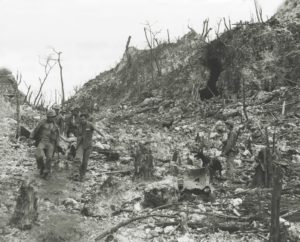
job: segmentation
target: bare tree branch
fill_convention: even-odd
[[[219,38],[220,27],[222,22],[222,19],[220,19],[217,24],[217,30],[215,30],[216,37]]]
[[[190,26],[189,27],[189,23],[188,26],[187,26],[190,31],[194,33],[198,33]]]
[[[64,105],[65,99],[64,81],[63,80],[63,67],[61,61],[61,57],[62,53],[61,51],[57,51],[55,48],[51,47],[52,51],[57,55],[57,59],[56,59],[60,69],[60,75],[61,83],[62,97],[61,104]]]
[[[229,17],[228,23],[228,25],[226,20],[224,16],[223,21],[224,25],[227,31],[230,30],[231,30],[231,21]]]
[[[152,62],[154,61],[159,77],[161,74],[161,69],[159,63],[158,57],[155,49],[154,48],[158,46],[159,44],[159,43],[156,37],[160,32],[161,31],[158,31],[154,32],[151,27],[151,25],[147,22],[145,25],[148,27],[144,27],[144,31],[146,40],[149,48],[150,50],[150,54],[152,73],[152,79],[154,79],[153,73],[153,69]],[[148,35],[149,32],[149,37]],[[156,43],[156,46],[155,45]]]
[[[262,9],[258,2],[256,1],[258,0],[254,0],[255,9],[256,13],[256,15],[258,22],[263,23],[262,13]]]
[[[35,106],[36,106],[41,95],[42,89],[51,71],[56,64],[58,62],[53,62],[55,63],[51,64],[51,59],[49,58],[47,58],[45,64],[40,62],[40,63],[44,68],[44,77],[42,81],[40,77],[39,79],[40,83],[40,87],[38,93],[35,98],[33,104]]]
[[[213,28],[209,28],[209,19],[205,19],[203,22],[203,26],[201,35],[204,40],[207,38],[209,33],[212,29]]]

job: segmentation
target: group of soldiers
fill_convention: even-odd
[[[60,105],[53,105],[51,110],[47,110],[46,119],[40,121],[31,133],[29,137],[35,141],[37,148],[35,154],[38,168],[42,177],[46,178],[51,174],[51,170],[54,153],[59,150],[60,139],[62,139],[67,142],[74,142],[75,137],[75,146],[73,154],[72,153],[73,158],[78,157],[81,161],[79,172],[81,182],[84,178],[86,173],[89,157],[92,150],[92,138],[94,130],[102,136],[104,135],[97,129],[94,124],[90,121],[88,113],[84,112],[80,112],[78,107],[76,107],[71,110],[71,114],[67,114],[64,109],[60,110]]]

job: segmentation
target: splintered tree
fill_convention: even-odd
[[[10,221],[10,225],[11,224],[22,230],[30,229],[32,228],[32,224],[37,220],[38,216],[38,210],[37,212],[38,204],[38,199],[36,195],[36,193],[34,189],[31,185],[24,181],[21,186],[19,190],[19,194],[17,200],[15,210],[13,215]]]
[[[129,52],[128,52],[131,39],[131,36],[129,36],[127,40],[125,49],[125,53],[127,60],[128,65],[130,68],[131,64],[131,56]]]
[[[39,78],[40,86],[37,94],[32,105],[37,106],[40,100],[41,100],[42,92],[43,87],[51,71],[56,64],[57,62],[52,59],[51,55],[49,55],[46,59],[45,63],[42,63],[40,60],[40,65],[43,67],[44,71],[44,75],[43,79]]]
[[[19,138],[20,134],[20,93],[19,88],[18,88],[22,80],[22,75],[18,73],[17,73],[16,77],[16,81],[14,83],[14,87],[16,102],[16,115],[17,123],[16,134],[16,138]]]
[[[280,203],[282,188],[282,172],[280,168],[276,166],[274,169],[273,189],[272,193],[271,208],[271,216],[270,237],[270,241],[273,242],[279,242],[281,241],[280,234]]]
[[[64,83],[63,78],[63,69],[61,61],[61,56],[62,52],[60,51],[55,50],[57,49],[52,48],[53,52],[57,55],[57,59],[53,59],[55,62],[56,60],[58,64],[60,69],[60,75],[61,85],[62,97],[61,104],[64,105],[65,99]]]
[[[209,37],[208,39],[209,36],[208,37],[210,30],[211,32],[212,28],[209,28],[209,20],[208,18],[203,21],[202,31],[201,35],[205,42],[205,39],[206,41],[207,38],[209,42]]]
[[[31,89],[31,85],[29,85],[24,81],[23,81],[27,89],[26,96],[25,94],[24,102],[28,102],[26,103],[30,104],[30,100],[32,93]]]
[[[152,65],[153,61],[156,67],[158,76],[161,76],[161,68],[160,66],[156,47],[159,45],[159,40],[158,42],[157,35],[161,32],[159,31],[154,32],[152,29],[151,25],[148,23],[146,23],[144,29],[145,36],[147,43],[148,46],[150,50],[150,55],[152,74],[152,79],[154,79],[153,70],[153,63]]]
[[[256,168],[255,169],[255,173],[253,177],[253,181],[252,182],[253,186],[271,187],[272,185],[274,168],[275,152],[274,154],[275,148],[275,135],[273,135],[273,149],[270,148],[268,130],[269,129],[265,128],[265,148],[261,149],[258,154],[256,158],[256,160],[258,164]]]
[[[141,178],[147,180],[147,179],[151,179],[153,175],[154,166],[154,162],[153,157],[151,150],[148,146],[149,145],[145,144],[139,143],[135,148],[134,152],[133,150],[134,166],[135,170],[134,174],[136,178]]]
[[[264,22],[263,20],[262,13],[262,9],[257,0],[254,0],[255,9],[256,13],[256,15],[258,22],[262,23]]]

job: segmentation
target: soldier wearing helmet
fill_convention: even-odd
[[[93,132],[95,131],[102,136],[104,136],[103,135],[100,130],[98,130],[92,122],[88,121],[88,119],[89,115],[84,112],[80,114],[80,123],[78,127],[77,148],[76,156],[77,155],[81,159],[80,174],[80,180],[82,181],[84,178],[87,169],[89,157],[92,150],[92,142]]]
[[[64,119],[62,115],[61,116],[60,107],[58,104],[54,104],[52,107],[53,111],[54,109],[56,113],[55,122],[56,124],[59,128],[61,134],[63,134],[65,132],[64,127],[65,126],[64,123]]]
[[[71,115],[66,121],[66,127],[67,135],[69,138],[70,134],[74,134],[77,138],[78,125],[79,127],[80,120],[79,111],[79,107],[75,106],[71,111]]]
[[[51,109],[47,113],[47,118],[39,123],[30,135],[30,138],[35,140],[37,144],[37,147],[35,155],[37,163],[37,166],[40,171],[40,175],[45,178],[51,173],[51,166],[53,154],[55,147],[59,140],[59,129],[55,122],[56,115],[55,111]]]

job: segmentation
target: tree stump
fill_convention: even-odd
[[[177,164],[181,165],[181,157],[179,151],[176,149],[173,154],[172,159],[172,161],[176,163]]]
[[[134,176],[137,178],[147,179],[151,179],[153,176],[154,164],[153,160],[154,161],[152,153],[150,148],[145,145],[140,143],[136,148],[133,157],[134,155]]]
[[[32,229],[32,224],[37,220],[38,214],[38,210],[37,212],[38,207],[37,203],[38,199],[36,195],[36,193],[33,187],[29,184],[25,182],[23,182],[19,190],[19,195],[17,199],[15,210],[13,215],[9,223],[22,230]]]
[[[253,186],[258,187],[270,187],[272,186],[273,172],[274,167],[273,165],[273,161],[274,157],[273,156],[268,148],[263,148],[263,149],[259,151],[257,158],[256,156],[256,161],[258,164],[255,169],[255,173],[253,177],[252,184]]]
[[[238,151],[236,147],[236,143],[239,135],[239,129],[235,129],[233,127],[228,136],[228,137],[227,141],[224,147],[222,152],[226,157],[226,165],[227,165],[226,169],[226,173],[228,177],[232,177],[234,175],[233,171],[234,165],[234,157],[237,155]]]
[[[280,220],[279,222],[280,214],[280,203],[282,187],[282,173],[280,169],[281,168],[275,167],[275,174],[273,184],[272,198],[271,207],[271,218],[270,237],[270,241],[273,242],[279,242],[281,241],[280,234]]]

